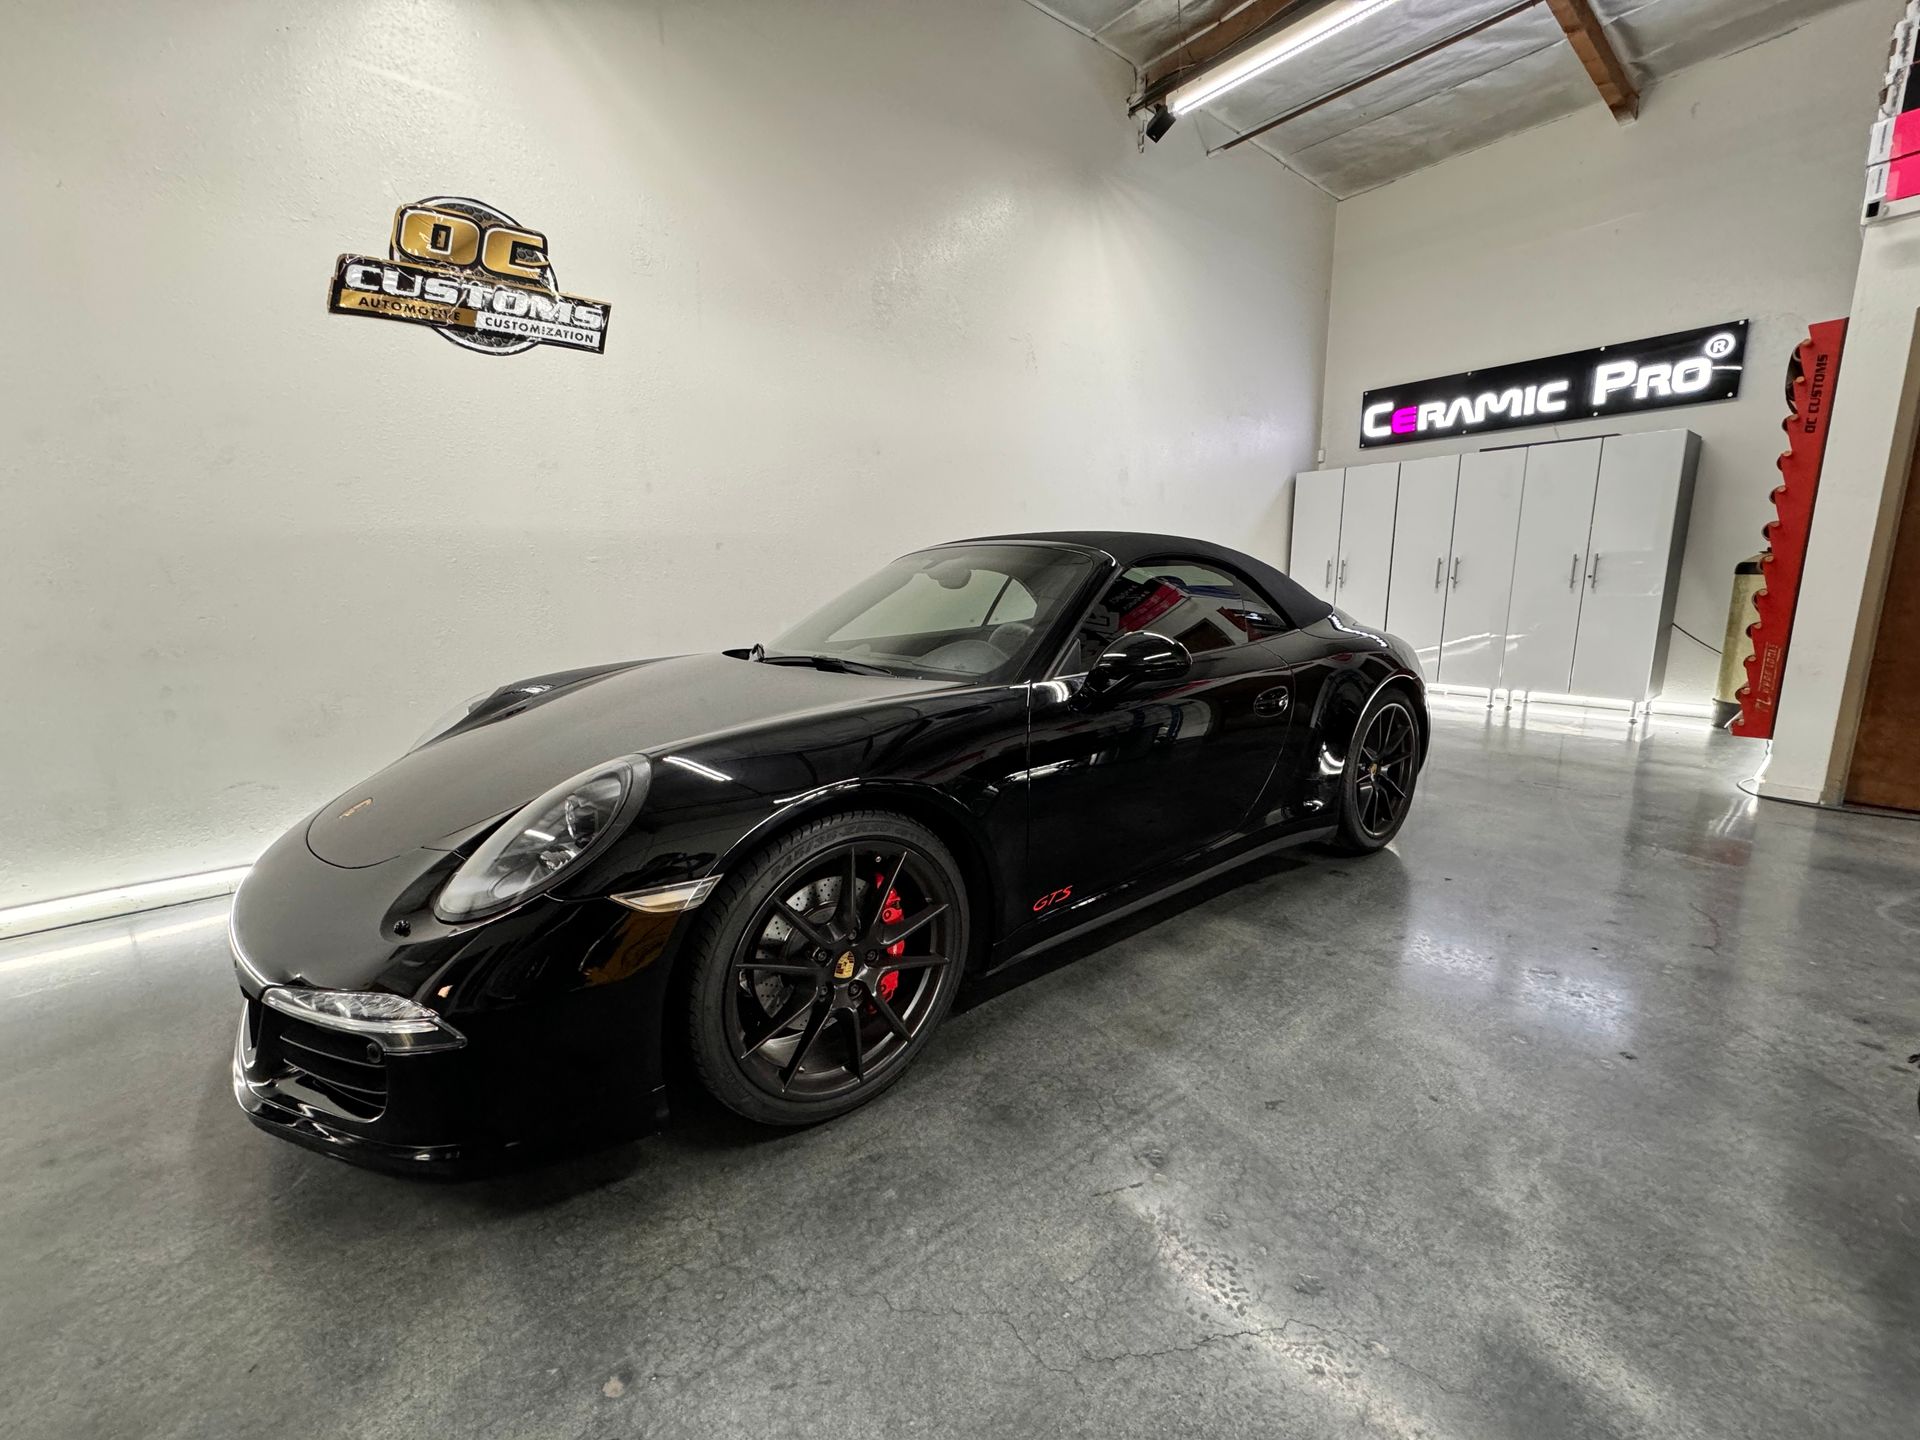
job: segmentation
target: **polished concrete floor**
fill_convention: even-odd
[[[235,1004],[219,903],[185,907],[0,945],[0,1434],[25,1437],[964,1436],[1911,1436],[1920,1417],[1920,1121],[1907,1054],[1920,1049],[1920,824],[1751,802],[1734,787],[1756,751],[1688,721],[1630,733],[1621,716],[1445,709],[1418,808],[1393,851],[1359,862],[1303,855],[1214,886],[973,998],[909,1078],[876,1106],[811,1133],[768,1137],[704,1111],[651,1139],[512,1177],[447,1186],[366,1174],[263,1137],[240,1119],[226,1080]]]

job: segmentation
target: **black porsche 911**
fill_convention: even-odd
[[[1257,559],[1205,542],[1139,533],[1050,533],[946,543],[896,560],[766,645],[553,673],[507,685],[461,708],[402,758],[312,815],[263,854],[236,896],[230,935],[244,1002],[233,1067],[236,1098],[261,1128],[349,1159],[401,1168],[451,1165],[566,1136],[632,1134],[663,1118],[672,1057],[681,1054],[718,1101],[754,1121],[797,1126],[840,1114],[886,1089],[929,1041],[963,981],[1277,846],[1315,839],[1360,854],[1391,841],[1407,814],[1429,737],[1421,671],[1405,643],[1357,624]]]

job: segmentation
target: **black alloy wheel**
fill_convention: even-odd
[[[775,1124],[806,1124],[837,1115],[871,1098],[897,1079],[947,1011],[962,976],[967,934],[964,882],[950,854],[933,833],[903,816],[866,812],[811,824],[762,853],[715,891],[695,952],[689,1025],[694,1058],[703,1082],[719,1101],[749,1118]]]
[[[1419,728],[1408,701],[1389,690],[1375,697],[1361,717],[1347,761],[1339,833],[1334,842],[1337,848],[1353,854],[1369,853],[1388,845],[1405,821],[1415,789],[1419,765]]]

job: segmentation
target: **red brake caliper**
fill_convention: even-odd
[[[897,892],[889,888],[881,912],[881,921],[889,925],[897,923],[905,916]],[[891,1003],[898,986],[898,970],[887,970],[878,979],[878,992],[881,1000]],[[905,943],[903,939],[886,947],[887,954],[898,957],[904,953]],[[885,884],[884,876],[875,876],[876,885]]]

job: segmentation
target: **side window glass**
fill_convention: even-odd
[[[1261,640],[1283,628],[1274,607],[1244,582],[1216,568],[1185,560],[1152,561],[1128,570],[1114,580],[1081,627],[1065,667],[1070,673],[1085,670],[1118,635],[1148,629],[1177,640],[1196,655]]]

